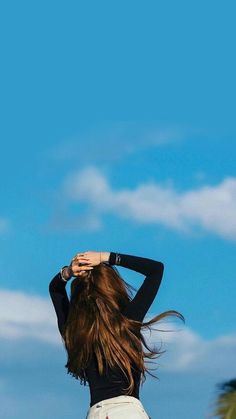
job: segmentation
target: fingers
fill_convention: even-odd
[[[79,277],[84,275],[86,272],[85,270],[78,272],[74,274],[75,277]]]
[[[77,260],[79,261],[75,261],[74,264],[79,266],[81,267],[92,266],[92,262],[88,261],[83,261]]]
[[[87,257],[91,256],[91,254],[96,253],[91,251],[87,251],[85,252],[81,252],[76,254],[73,259],[80,258],[89,258]]]
[[[88,269],[84,270],[81,270],[74,272],[74,275],[75,277],[82,276],[88,273],[88,271],[91,271],[91,269],[88,270]]]
[[[93,269],[94,263],[91,253],[92,252],[80,252],[82,253],[78,253],[72,258],[71,265],[73,265],[73,270],[76,271],[80,272],[83,270]]]
[[[75,259],[75,261],[82,260],[80,261],[85,261],[89,260],[89,258],[84,256],[76,255],[75,255],[72,260],[74,261]]]
[[[84,266],[88,265],[88,266],[92,264],[92,261],[88,259],[81,258],[77,258],[73,260],[72,263],[76,265],[78,264],[80,266]]]
[[[93,267],[91,266],[84,265],[82,266],[78,266],[76,267],[76,271],[89,270],[93,269]]]

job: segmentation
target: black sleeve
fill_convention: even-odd
[[[164,270],[164,264],[161,262],[152,259],[136,256],[125,254],[110,252],[109,261],[110,265],[117,265],[133,270],[142,274],[146,276],[141,286],[138,290],[134,298],[128,304],[123,312],[123,314],[130,318],[134,320],[143,321],[144,318],[147,312],[154,300],[157,294],[162,278]]]
[[[66,289],[66,285],[68,281],[66,282],[62,280],[60,272],[58,272],[53,278],[49,284],[49,292],[56,314],[57,318],[58,328],[61,334],[62,334],[64,324],[65,324],[69,310],[69,305],[70,303],[67,294]]]

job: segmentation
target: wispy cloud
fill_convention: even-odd
[[[121,121],[116,123],[100,125],[67,139],[48,151],[47,152],[51,159],[61,161],[73,161],[87,164],[105,161],[113,161],[122,159],[128,155],[135,153],[142,150],[164,146],[182,141],[192,134],[193,129],[187,127],[173,126],[159,126],[149,123],[148,126],[134,122],[123,122]]]
[[[168,350],[157,360],[163,370],[168,371],[203,371],[207,367],[208,371],[213,370],[216,368],[227,374],[231,374],[232,370],[232,363],[235,356],[236,346],[236,334],[221,336],[207,341],[192,330],[183,324],[177,327],[173,322],[166,322],[162,321],[161,324],[156,323],[155,328],[163,330],[173,330],[173,332],[152,331],[151,336],[148,330],[144,332],[148,344],[155,344],[159,348]],[[40,341],[52,345],[62,345],[61,337],[58,330],[55,311],[49,296],[48,298],[43,298],[39,296],[24,293],[5,290],[0,290],[0,335],[1,339],[8,340],[17,345],[17,341],[27,338]]]
[[[236,335],[235,333],[219,336],[213,339],[206,340],[190,328],[185,326],[177,327],[176,325],[169,322],[162,322],[160,327],[157,323],[154,327],[157,329],[167,330],[167,332],[162,332],[154,331],[150,336],[149,332],[145,335],[149,336],[150,342],[156,344],[158,341],[158,347],[162,344],[161,349],[166,349],[167,351],[159,360],[162,370],[168,371],[185,372],[183,371],[200,372],[218,370],[218,373],[232,375],[232,364],[234,355],[236,348]]]
[[[98,231],[102,229],[103,225],[102,218],[97,214],[93,211],[88,210],[85,212],[81,211],[76,215],[72,215],[67,213],[66,208],[63,208],[57,205],[55,209],[53,214],[45,227],[47,231],[59,231],[65,233],[73,231],[79,232],[79,233],[91,231]]]
[[[212,185],[204,185],[194,189],[181,192],[177,191],[173,183],[169,181],[168,184],[155,182],[144,182],[138,185],[134,188],[122,188],[115,190],[110,184],[105,174],[100,170],[93,166],[88,166],[85,169],[71,173],[65,178],[62,187],[62,194],[66,203],[87,203],[90,207],[90,212],[97,216],[107,213],[111,213],[122,219],[123,218],[129,219],[141,224],[159,224],[182,233],[191,234],[198,234],[202,231],[210,232],[227,239],[236,240],[236,178],[232,177],[227,177],[218,184]]]

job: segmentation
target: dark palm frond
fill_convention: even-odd
[[[218,389],[220,392],[216,401],[215,405],[215,409],[212,414],[211,413],[209,417],[216,417],[220,419],[236,419],[236,379],[232,379],[232,380],[222,383],[221,383],[217,385]]]

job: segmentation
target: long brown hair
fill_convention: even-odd
[[[67,319],[63,329],[62,336],[68,358],[65,366],[67,373],[80,380],[80,384],[86,385],[87,378],[85,370],[91,358],[92,352],[96,355],[99,373],[102,374],[107,367],[113,368],[119,366],[129,382],[126,394],[131,394],[134,388],[134,382],[131,370],[133,364],[141,371],[142,385],[146,379],[145,372],[158,379],[155,375],[151,374],[145,365],[144,358],[152,359],[158,357],[165,352],[150,348],[142,334],[140,329],[149,328],[154,323],[167,316],[176,316],[186,322],[181,313],[174,310],[166,311],[156,316],[147,322],[141,322],[127,318],[122,311],[132,298],[130,291],[135,289],[122,278],[117,268],[106,263],[101,263],[83,275],[74,278],[71,283],[70,307]],[[142,343],[149,352],[143,352]]]

